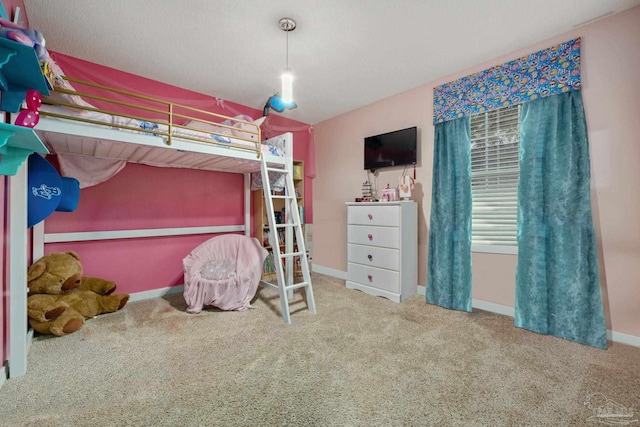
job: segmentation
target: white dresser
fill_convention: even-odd
[[[346,283],[347,288],[360,290],[373,295],[385,297],[398,303],[417,293],[417,237],[418,233],[417,214],[417,203],[411,201],[399,202],[348,203],[348,279]]]

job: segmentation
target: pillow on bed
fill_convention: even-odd
[[[251,133],[245,131],[247,130],[252,131],[256,131],[255,127],[243,122],[236,122],[232,124],[232,125],[239,130],[232,130],[232,134],[237,137],[248,139],[253,141],[257,141],[259,135]],[[255,124],[259,128],[262,124],[266,118],[266,116],[255,120],[253,120],[248,116],[236,116],[236,119],[240,119]]]
[[[231,134],[231,130],[219,126],[212,123],[207,123],[195,120],[190,120],[183,125],[193,129],[200,130],[209,133]]]
[[[207,123],[196,120],[191,120],[185,123],[185,125],[193,129],[197,129],[205,132],[233,136],[257,141],[258,135],[253,134],[245,131],[247,130],[256,131],[255,127],[249,125],[244,122],[251,122],[260,127],[266,118],[265,116],[253,121],[251,117],[244,115],[239,115],[234,118],[246,121],[242,122],[231,119],[225,121],[221,123],[228,126],[232,126],[238,129],[231,129],[216,125],[211,123]],[[223,139],[223,142],[232,142],[223,136],[218,137],[214,136],[215,139]]]

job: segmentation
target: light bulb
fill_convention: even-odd
[[[285,68],[281,76],[282,82],[282,99],[283,103],[287,104],[292,102],[293,100],[292,86],[293,80],[293,76],[291,72],[290,68]]]

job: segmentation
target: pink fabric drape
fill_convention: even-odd
[[[121,90],[164,100],[170,102],[229,116],[244,114],[248,115],[255,119],[262,115],[261,111],[218,98],[170,85],[118,70],[108,68],[55,52],[50,52],[51,56],[64,72],[68,76],[96,84],[117,88]],[[118,105],[91,99],[89,102],[99,107],[123,114],[130,114],[139,113],[130,107]],[[105,90],[74,84],[77,90],[96,95],[105,95]],[[127,95],[117,94],[110,94],[108,98],[124,101],[131,102],[131,98]],[[158,108],[158,104],[150,101],[142,100],[135,100],[141,105]],[[150,118],[158,118],[162,115],[146,111]]]
[[[57,156],[62,176],[77,178],[80,184],[80,188],[84,188],[96,185],[106,181],[118,173],[126,166],[126,162],[122,160],[115,160],[92,157],[58,154]]]

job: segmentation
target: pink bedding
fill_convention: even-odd
[[[187,304],[187,313],[199,313],[204,306],[213,306],[223,310],[245,310],[251,307],[250,303],[255,295],[261,276],[263,265],[267,252],[260,244],[257,239],[242,235],[228,234],[214,237],[195,248],[183,261],[185,283],[184,284],[184,297]]]

